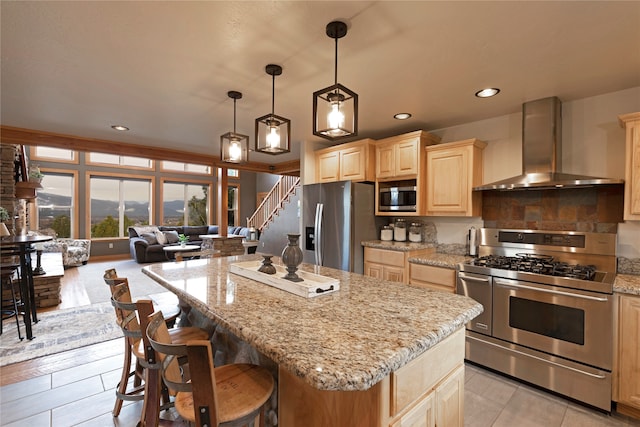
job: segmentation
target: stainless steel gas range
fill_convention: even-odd
[[[504,230],[482,228],[479,237],[478,257],[472,261],[458,265],[457,292],[475,299],[484,306],[484,312],[466,325],[466,358],[471,361],[607,411],[611,410],[611,375],[613,360],[613,284],[616,266],[616,234],[529,230]]]

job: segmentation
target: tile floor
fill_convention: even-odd
[[[95,362],[37,377],[0,388],[0,425],[7,427],[36,427],[103,426],[135,427],[142,405],[138,402],[125,403],[119,418],[113,418],[110,413],[114,403],[114,389],[118,379],[121,354]],[[522,427],[531,426],[557,427],[618,426],[640,426],[640,422],[617,414],[608,416],[492,373],[472,365],[467,365],[465,392],[465,426],[477,427],[494,426]]]

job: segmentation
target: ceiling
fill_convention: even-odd
[[[251,152],[250,161],[272,164],[298,159],[300,141],[323,141],[312,134],[312,93],[334,83],[334,41],[325,35],[326,24],[336,19],[348,23],[349,33],[339,41],[338,82],[360,94],[359,137],[380,138],[418,129],[431,130],[521,111],[522,102],[555,95],[565,102],[640,85],[640,1],[472,2],[391,1],[369,2],[282,1],[237,2],[59,2],[1,1],[1,125],[143,145],[186,150],[195,154],[219,155],[220,135],[233,130],[233,101],[226,95],[230,89],[244,93],[237,103],[237,132],[250,136],[250,146],[254,144],[254,119],[270,112],[272,79],[264,70],[269,62],[283,66],[283,74],[275,79],[275,113],[292,120],[292,153],[276,156]],[[474,97],[475,91],[487,87],[500,87],[500,94],[487,100]],[[409,112],[414,116],[405,122],[393,119],[394,113]],[[117,132],[109,126],[119,124],[130,127],[130,132]]]

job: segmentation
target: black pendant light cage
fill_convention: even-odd
[[[276,155],[290,152],[290,143],[291,121],[284,117],[274,114],[275,94],[275,75],[282,75],[282,67],[274,64],[268,64],[265,69],[266,73],[272,76],[272,104],[271,113],[264,116],[260,117],[255,120],[255,151],[273,155]]]
[[[344,37],[347,33],[347,27],[345,23],[339,21],[335,21],[328,24],[326,28],[326,34],[335,40],[335,84],[313,93],[313,134],[331,140],[336,140],[358,135],[358,94],[337,82],[338,56],[338,39]]]
[[[234,100],[234,121],[233,132],[228,132],[220,137],[221,158],[222,162],[238,164],[248,162],[248,154],[249,136],[236,133],[236,100],[242,98],[242,93],[235,91],[229,91],[228,96]]]

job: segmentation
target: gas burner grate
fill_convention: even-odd
[[[569,264],[565,262],[554,261],[553,257],[544,255],[528,254],[516,254],[516,257],[490,255],[478,258],[473,261],[474,265],[490,268],[524,272],[585,280],[594,280],[596,271],[596,267],[592,265]]]

